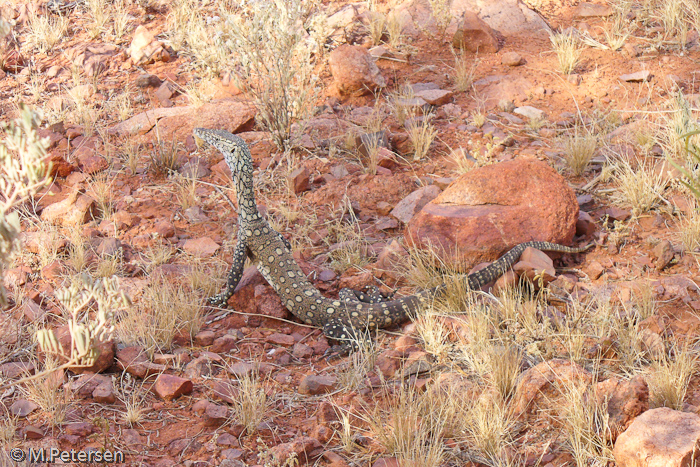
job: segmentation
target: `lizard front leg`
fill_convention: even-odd
[[[229,299],[233,294],[235,289],[242,277],[245,261],[249,254],[249,251],[247,247],[247,242],[243,237],[239,236],[234,250],[232,266],[227,279],[226,289],[218,295],[208,298],[207,302],[209,306],[221,307],[225,307]]]

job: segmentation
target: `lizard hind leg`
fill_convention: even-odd
[[[368,343],[367,341],[371,339],[370,331],[357,328],[340,320],[329,320],[323,327],[323,332],[325,336],[333,341],[339,342],[339,353],[345,355],[351,352],[355,352],[363,348],[367,347]]]

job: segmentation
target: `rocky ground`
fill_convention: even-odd
[[[264,103],[279,102],[280,86],[265,87],[266,76],[249,72],[247,82],[236,81],[248,68],[235,57],[275,49],[274,27],[256,47],[236,50],[221,25],[241,12],[232,2],[142,0],[26,3],[10,0],[0,10],[11,29],[1,44],[0,105],[5,120],[17,117],[20,101],[42,112],[39,134],[47,140],[53,182],[21,209],[23,247],[4,277],[11,301],[0,319],[0,441],[6,446],[0,465],[17,465],[9,458],[12,447],[122,451],[126,465],[374,465],[570,466],[577,465],[691,465],[700,435],[700,393],[697,379],[700,222],[695,198],[678,166],[692,174],[698,169],[680,136],[697,128],[696,62],[700,55],[700,12],[687,2],[468,1],[318,2],[294,27],[302,47],[287,65],[289,108],[271,120],[294,116],[290,142],[264,125]],[[335,296],[340,288],[374,286],[400,296],[447,280],[451,293],[405,326],[382,333],[350,357],[327,359],[331,341],[290,315],[253,266],[248,268],[227,310],[205,307],[205,298],[221,290],[235,241],[236,224],[235,193],[222,155],[192,138],[194,127],[225,129],[243,136],[252,151],[259,208],[292,245],[297,261],[325,296]],[[50,328],[68,350],[71,311],[86,320],[109,302],[115,330],[91,368],[60,368],[37,347],[35,331]],[[513,245],[534,239],[592,248],[580,254],[550,255],[531,249],[496,283],[467,294],[458,277],[496,259]],[[79,291],[98,278],[108,284],[82,308],[60,300],[64,287]],[[120,290],[130,298],[117,304]]]

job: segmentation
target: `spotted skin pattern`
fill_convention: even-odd
[[[343,342],[353,341],[361,331],[385,328],[404,322],[417,313],[423,306],[446,290],[444,284],[431,289],[420,291],[413,295],[396,299],[382,296],[376,288],[367,294],[349,289],[341,289],[339,300],[326,298],[311,284],[294,259],[288,242],[279,233],[272,229],[257,209],[254,192],[252,159],[248,148],[243,139],[226,131],[196,128],[193,135],[221,151],[231,171],[236,187],[239,212],[237,243],[234,250],[232,267],[228,276],[226,289],[218,295],[209,299],[209,305],[223,307],[232,295],[242,276],[245,259],[249,256],[257,266],[259,271],[276,292],[287,309],[304,323],[321,327],[326,337]],[[517,245],[496,261],[484,269],[466,276],[465,287],[475,290],[501,276],[516,262],[527,247],[532,247],[542,250],[569,253],[580,253],[588,248],[572,248],[552,243],[532,241]]]

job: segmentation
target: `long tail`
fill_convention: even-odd
[[[580,248],[574,248],[548,242],[534,241],[519,244],[510,250],[500,258],[482,270],[469,274],[467,278],[469,287],[473,290],[476,290],[501,276],[512,267],[513,264],[518,261],[523,251],[528,247],[532,247],[544,251],[553,251],[567,253],[580,253],[590,248],[594,244],[590,244]]]

